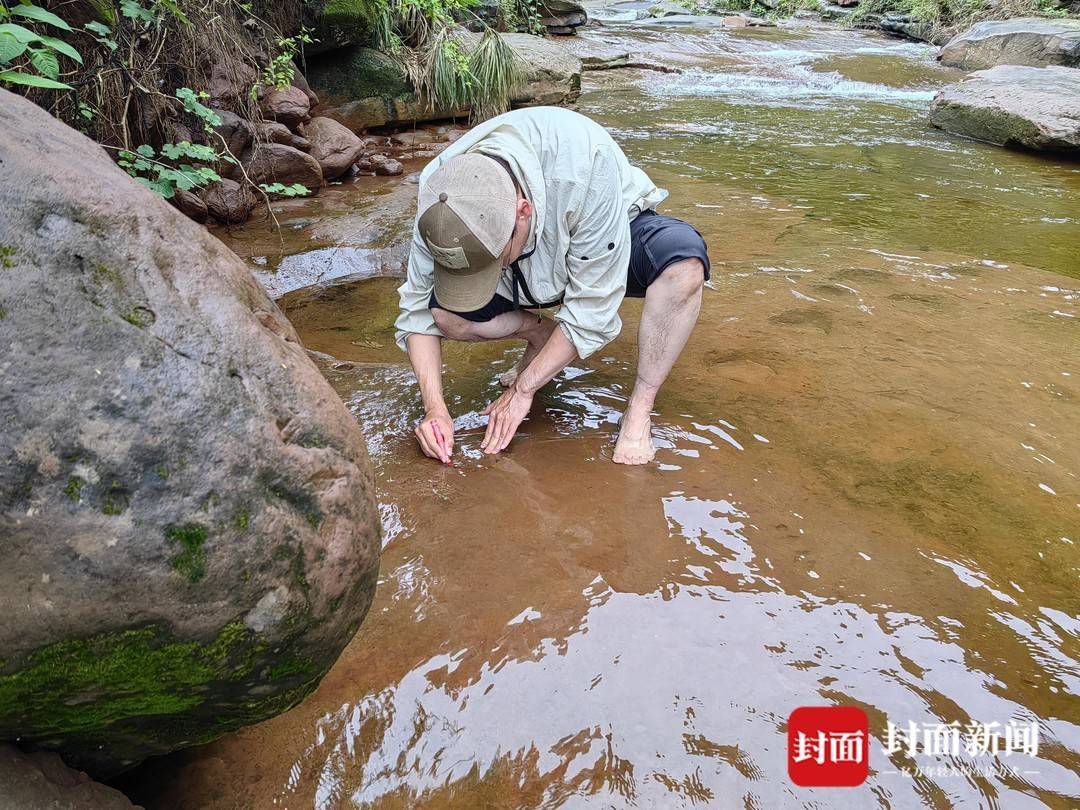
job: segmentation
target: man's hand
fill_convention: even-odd
[[[501,452],[511,441],[519,425],[528,414],[533,402],[533,394],[523,392],[515,386],[507,389],[497,400],[486,407],[481,413],[489,416],[486,434],[481,446],[486,454],[495,454]]]
[[[425,455],[439,460],[444,463],[450,463],[454,441],[454,433],[453,422],[447,410],[429,410],[414,432]]]

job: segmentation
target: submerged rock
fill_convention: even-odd
[[[938,57],[942,64],[968,70],[979,70],[1005,64],[1041,67],[1055,65],[1080,68],[1080,19],[1015,18],[1007,20],[981,22],[949,41],[943,48]]]
[[[7,743],[0,743],[0,807],[21,810],[140,810],[119,791],[90,779],[85,773],[68,768],[57,754],[45,752],[25,753]]]
[[[949,132],[1000,145],[1065,152],[1080,156],[1080,70],[1055,66],[1042,68],[1009,65],[976,72],[964,80],[939,92],[930,106],[930,120],[933,125]]]
[[[0,534],[3,538],[0,587],[0,738],[62,753],[68,763],[100,775],[119,771],[151,755],[205,742],[288,709],[311,691],[359,626],[373,598],[380,546],[378,517],[364,440],[352,416],[309,359],[291,327],[235,253],[116,167],[100,147],[20,96],[0,90],[0,323]]]

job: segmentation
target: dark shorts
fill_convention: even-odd
[[[643,298],[649,285],[659,277],[668,266],[677,261],[692,258],[700,259],[704,267],[706,280],[710,279],[710,264],[705,243],[700,233],[685,221],[648,210],[643,212],[630,223],[631,247],[627,280],[626,297]],[[475,311],[454,313],[471,322],[486,322],[499,315],[516,309],[512,301],[497,294],[488,304]],[[432,309],[441,307],[432,293],[429,305]],[[517,309],[535,308],[527,303],[522,303]]]

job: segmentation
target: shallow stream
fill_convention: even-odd
[[[657,463],[634,470],[610,462],[613,433],[633,378],[638,302],[625,303],[623,336],[545,389],[508,453],[482,457],[482,407],[499,393],[495,377],[515,361],[519,346],[448,346],[445,390],[458,427],[459,469],[421,460],[409,431],[422,413],[406,360],[393,345],[394,292],[415,185],[362,177],[280,210],[284,238],[256,223],[225,238],[261,272],[323,263],[331,276],[353,271],[357,280],[289,293],[279,302],[310,348],[350,363],[325,364],[327,375],[365,429],[376,469],[385,530],[381,586],[363,627],[313,696],[288,714],[158,764],[148,802],[163,807],[683,807],[1074,807],[1080,800],[1080,586],[1080,166],[960,140],[927,128],[925,110],[935,89],[958,76],[935,65],[930,48],[817,26],[734,31],[629,26],[588,32],[589,38],[683,70],[681,74],[618,70],[586,74],[579,109],[608,125],[631,158],[672,194],[664,210],[692,221],[708,240],[714,268],[698,328],[656,405]],[[861,706],[871,718],[871,776],[857,789],[796,789],[786,774],[786,717],[799,705]],[[913,758],[883,751],[886,724],[1012,721],[1040,723],[1039,756]]]

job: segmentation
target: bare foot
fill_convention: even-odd
[[[631,429],[621,427],[612,458],[615,463],[631,465],[642,465],[651,461],[654,457],[656,452],[651,439],[651,421],[646,421],[642,427]]]

